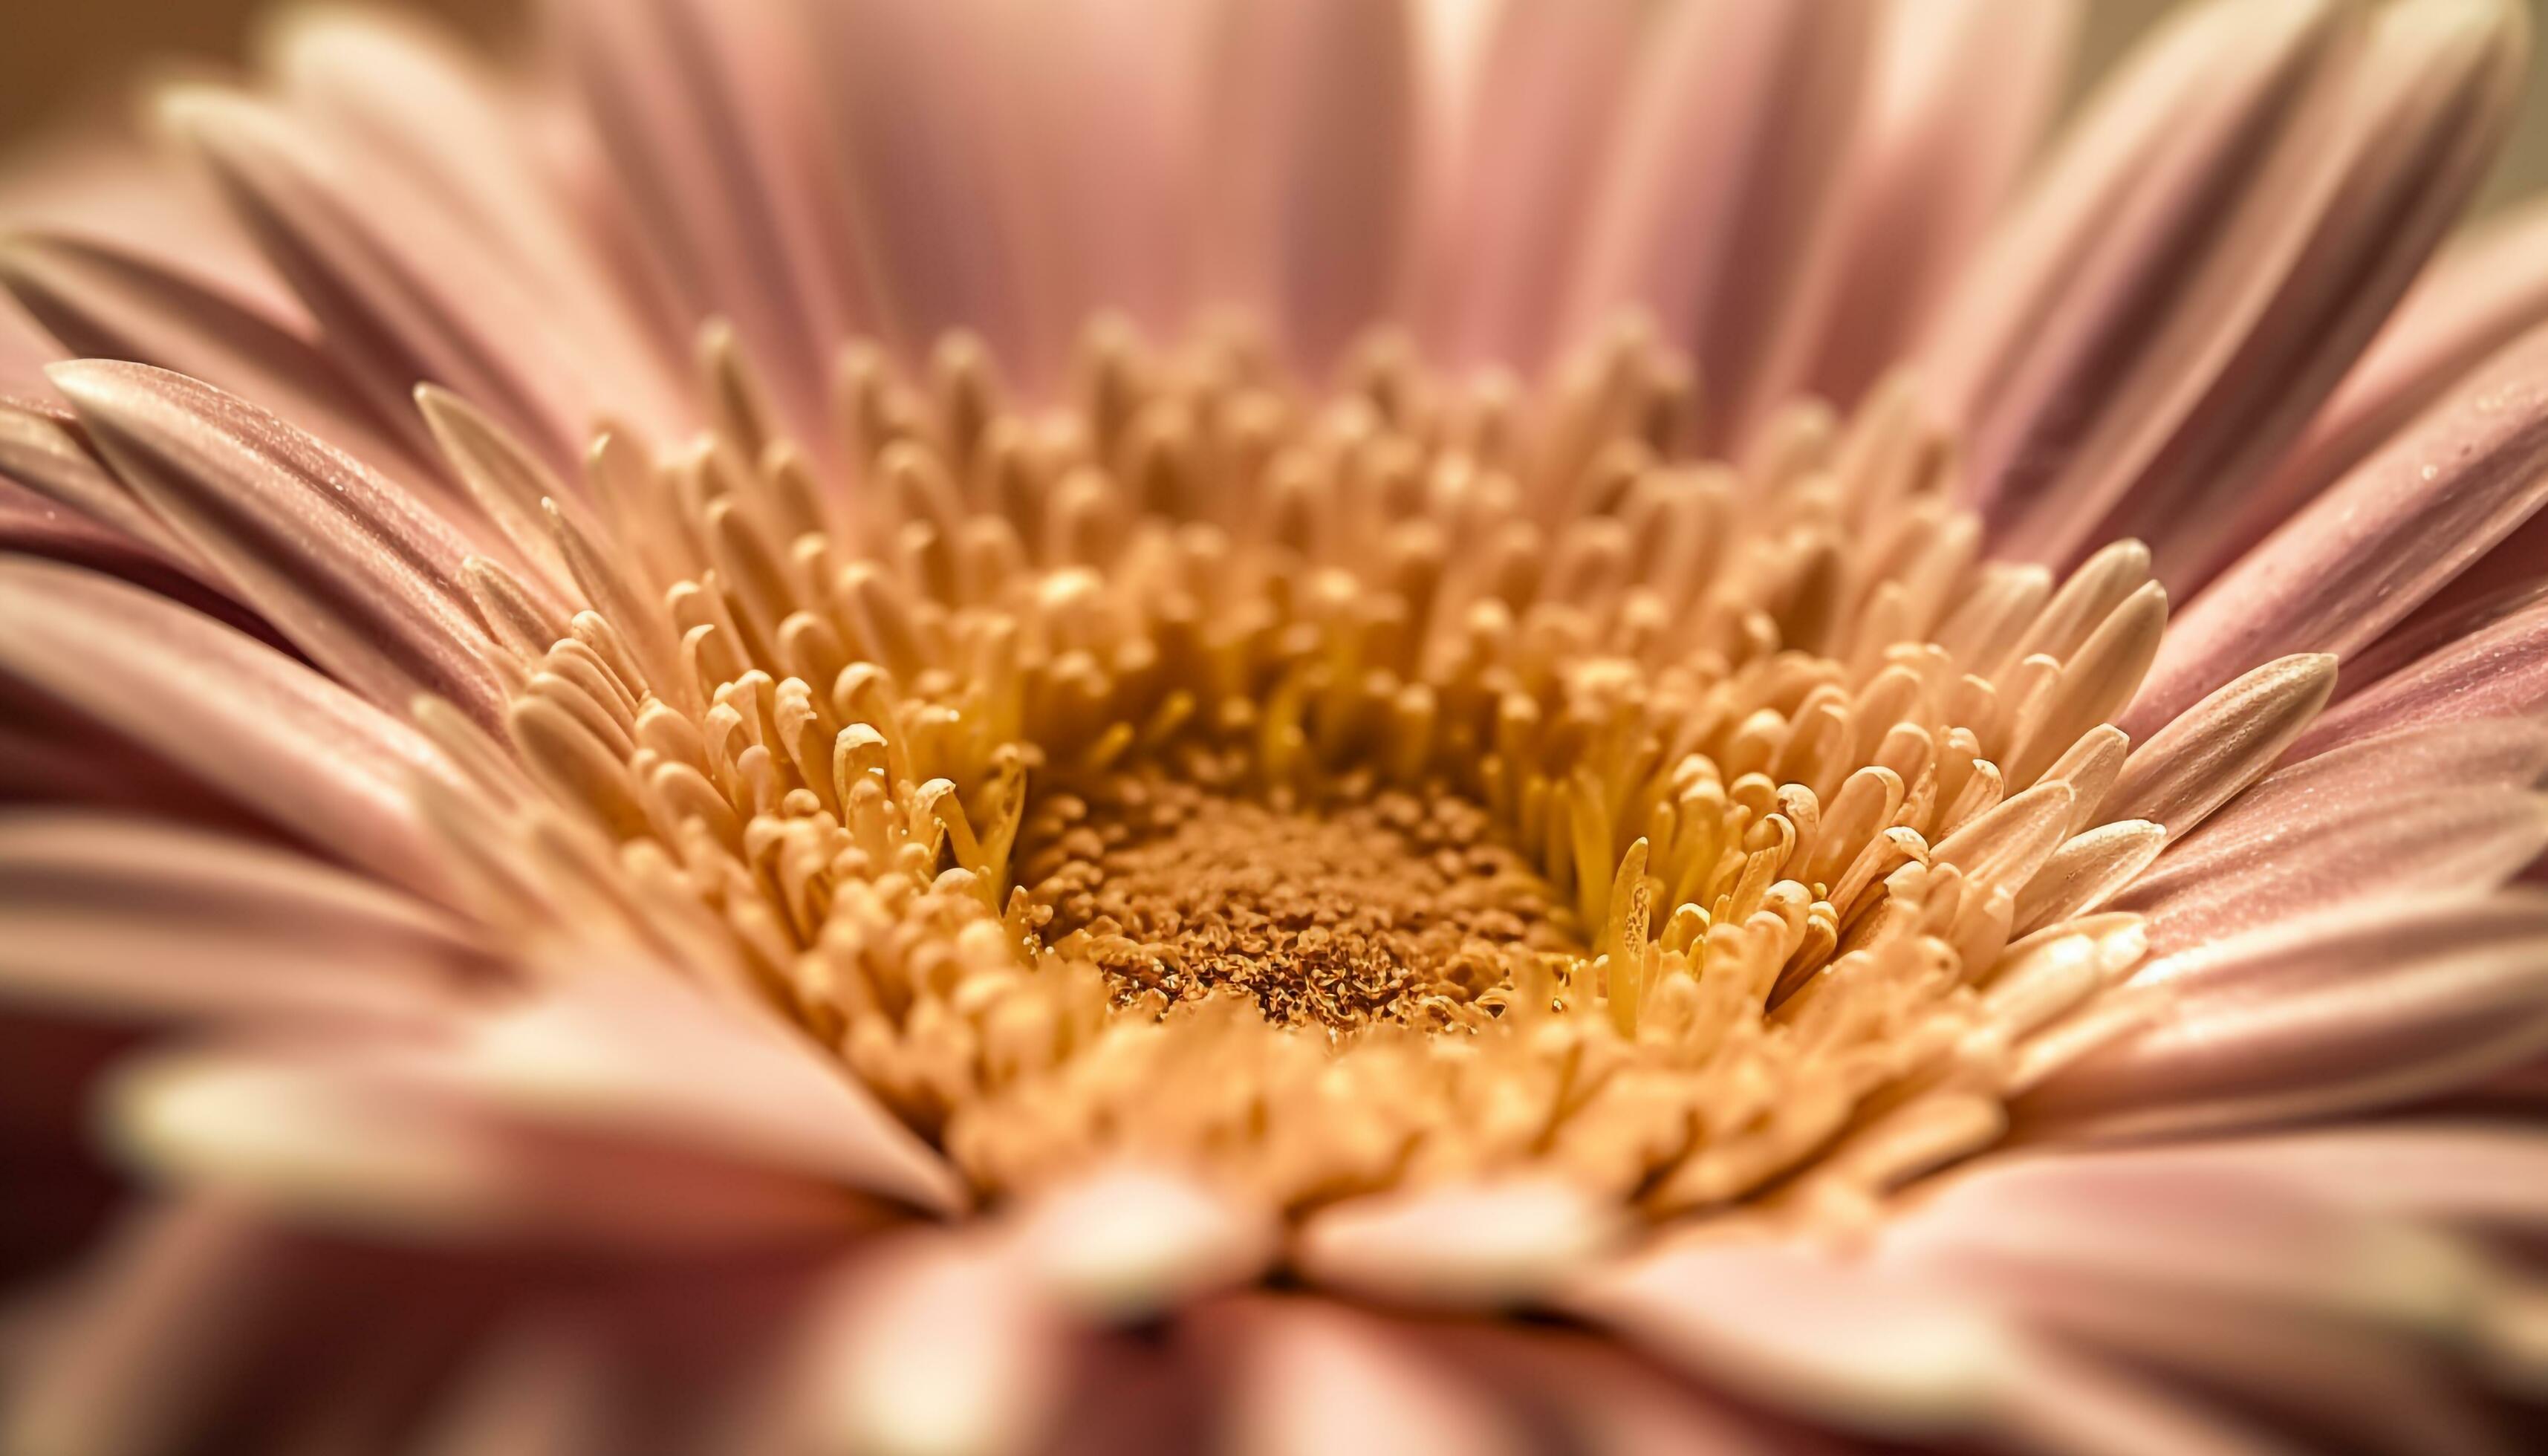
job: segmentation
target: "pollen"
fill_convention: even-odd
[[[914,379],[869,345],[842,357],[830,444],[789,439],[728,333],[711,329],[700,351],[713,427],[678,446],[610,428],[570,487],[454,400],[427,402],[445,449],[516,539],[524,565],[472,564],[480,610],[514,687],[502,725],[528,776],[457,711],[426,703],[418,716],[477,781],[418,790],[487,914],[542,965],[641,956],[789,1018],[993,1197],[1030,1192],[1104,1158],[1175,1159],[1300,1211],[1352,1192],[1541,1168],[1653,1216],[1770,1196],[1845,1204],[1998,1136],[2000,1101],[2113,1023],[2100,996],[2140,955],[2131,917],[2092,913],[2105,879],[2063,847],[2095,825],[2127,745],[2110,725],[2155,652],[2166,603],[2130,542],[2056,583],[2044,568],[1979,561],[1977,522],[1947,502],[1956,455],[1897,379],[1846,420],[1809,400],[1778,413],[1740,462],[1692,458],[1701,405],[1688,365],[1627,321],[1570,357],[1542,386],[1432,371],[1392,335],[1367,340],[1329,391],[1291,380],[1245,329],[1220,321],[1166,346],[1099,321],[1061,398],[1012,395],[978,343],[951,337]]]

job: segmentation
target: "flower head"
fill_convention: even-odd
[[[2548,494],[2548,280],[2530,214],[2428,264],[2502,138],[2527,55],[2510,0],[2208,0],[2155,34],[2016,186],[2055,98],[2076,7],[2040,1],[1072,0],[558,0],[540,66],[501,74],[402,20],[296,14],[257,83],[163,88],[149,161],[100,142],[0,190],[0,279],[25,315],[0,457],[0,989],[38,1069],[11,1109],[89,1100],[136,1209],[93,1236],[114,1184],[31,1122],[31,1272],[0,1365],[10,1449],[863,1450],[1738,1448],[1836,1437],[2068,1450],[2238,1449],[2279,1439],[2492,1450],[2548,1386],[2548,1301],[2523,1255],[2548,1211],[2535,1087],[2548,1049],[2548,900],[2510,885],[2548,846],[2548,650],[2531,519]]]

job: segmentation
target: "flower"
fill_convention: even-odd
[[[2529,1260],[2548,1213],[2548,900],[2514,883],[2548,844],[2548,631],[2532,517],[2548,492],[2548,224],[2525,212],[2427,266],[2506,129],[2528,43],[2512,0],[2208,0],[2162,27],[2016,186],[2053,102],[2077,8],[2039,0],[1528,0],[1494,10],[1439,1],[557,0],[547,67],[500,75],[405,20],[311,11],[279,27],[263,82],[162,88],[156,153],[90,136],[7,187],[0,280],[22,309],[0,419],[0,941],[16,1298],[0,1352],[9,1450],[815,1450],[1754,1448],[1840,1439],[2054,1450],[2507,1449],[2548,1389],[2548,1294]]]

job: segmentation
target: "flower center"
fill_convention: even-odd
[[[2047,867],[2113,781],[2125,745],[2104,722],[2132,692],[2164,608],[2133,572],[2093,564],[2056,592],[2042,569],[1975,563],[1976,525],[1941,499],[1951,455],[1897,385],[1842,425],[1811,403],[1774,418],[1740,467],[1675,459],[1691,399],[1687,368],[1634,328],[1601,339],[1527,398],[1506,379],[1443,380],[1384,340],[1363,349],[1336,396],[1313,400],[1228,333],[1156,354],[1099,326],[1069,405],[1035,413],[1008,403],[976,345],[942,346],[924,391],[865,348],[846,356],[837,395],[850,457],[826,468],[782,435],[726,339],[705,349],[717,426],[689,449],[657,457],[617,431],[594,445],[589,494],[548,490],[554,553],[530,552],[534,583],[479,562],[480,607],[520,684],[504,725],[540,793],[489,769],[483,801],[426,797],[499,926],[646,956],[791,1017],[988,1192],[1027,1191],[1101,1158],[1170,1158],[1301,1209],[1354,1191],[1537,1168],[1660,1215],[1824,1178],[1865,1187],[1996,1136],[1998,1097],[2042,1068],[2017,1046],[2138,956],[2127,925],[2075,920],[2094,879]],[[512,457],[458,461],[477,480],[536,472]],[[426,717],[461,758],[488,759],[447,713]],[[493,449],[483,429],[450,433],[464,457]],[[590,604],[558,621],[543,594]]]

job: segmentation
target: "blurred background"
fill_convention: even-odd
[[[0,148],[77,107],[113,104],[135,65],[156,60],[236,61],[246,50],[259,16],[273,10],[276,0],[87,0],[75,5],[8,0],[8,46],[0,47]],[[2481,203],[2481,210],[2548,186],[2548,39],[2534,43],[2534,80],[2507,151]],[[2085,80],[2177,0],[2090,0],[2091,19],[2083,46],[2081,80]],[[495,46],[520,37],[535,0],[413,0],[411,7],[440,15],[460,30]],[[2527,0],[2543,38],[2548,37],[2548,0]]]

